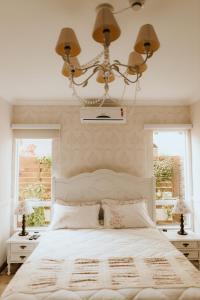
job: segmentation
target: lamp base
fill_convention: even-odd
[[[30,233],[26,232],[21,232],[17,235],[22,236],[26,236]]]
[[[187,235],[188,233],[184,231],[179,230],[177,233],[180,235]]]
[[[184,219],[183,214],[181,214],[180,219],[180,229],[177,233],[180,235],[186,235],[189,233],[185,232],[184,227]]]
[[[19,236],[27,236],[28,235],[28,231],[27,233],[25,229],[26,227],[26,218],[25,214],[23,214],[22,221],[22,230],[19,234]]]

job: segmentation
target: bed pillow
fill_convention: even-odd
[[[76,206],[68,205],[62,205],[55,203],[54,205],[53,212],[53,216],[52,221],[50,227],[51,230],[57,229],[70,228],[74,229],[87,228],[95,228],[99,227],[99,222],[98,217],[99,215],[100,205],[84,205],[86,206],[80,205],[82,206],[74,205]]]
[[[67,199],[67,201],[59,199],[58,198],[55,202],[55,203],[66,206],[78,206],[93,205],[99,204],[102,202],[98,201],[94,200],[95,201],[90,200],[92,201],[78,201],[80,200],[68,201]]]
[[[59,204],[66,206],[68,205],[71,206],[85,206],[90,205],[88,206],[92,205],[99,204],[100,206],[98,218],[100,226],[101,224],[102,226],[104,222],[103,220],[104,216],[102,215],[104,214],[102,206],[101,201],[96,200],[92,201],[93,200],[89,201],[68,201],[68,200],[66,201],[58,199],[57,198],[56,203]]]
[[[104,216],[104,227],[107,228],[138,228],[151,227],[155,227],[154,223],[151,219],[148,213],[145,202],[143,201],[136,201],[138,202],[127,204],[103,204]]]
[[[144,201],[144,199],[142,198],[138,199],[134,199],[124,200],[108,199],[104,199],[100,202],[103,204],[112,205],[122,205],[129,204],[133,204]]]

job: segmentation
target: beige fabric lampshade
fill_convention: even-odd
[[[64,56],[66,54],[65,49],[66,46],[68,46],[71,48],[70,52],[70,56],[73,57],[78,55],[81,51],[81,49],[78,41],[74,31],[70,28],[63,28],[60,33],[60,35],[55,49],[58,55]]]
[[[152,53],[159,49],[160,45],[160,44],[155,31],[152,25],[150,24],[146,24],[141,27],[137,37],[137,39],[134,47],[135,51],[141,54],[145,54],[146,53],[145,46],[143,46],[147,43],[151,44],[150,45],[149,51]]]
[[[105,83],[104,73],[103,70],[99,70],[98,74],[97,75],[96,81],[100,83]],[[114,81],[115,77],[112,71],[109,76],[108,81],[109,83],[113,81]]]
[[[138,71],[139,73],[143,73],[147,68],[146,62],[144,65],[144,60],[142,56],[138,53],[134,51],[129,54],[129,56],[128,65],[131,66],[136,66],[138,67]],[[127,73],[131,75],[133,75],[137,74],[137,70],[132,68],[127,68]]]
[[[80,65],[78,59],[75,57],[70,57],[70,62],[71,64],[74,68],[73,76],[76,77],[78,77],[82,75],[83,71],[82,70],[78,70],[75,68],[80,68]],[[64,76],[68,77],[70,76],[70,72],[68,64],[66,62],[63,64],[62,73]]]
[[[121,32],[121,31],[112,13],[112,6],[108,4],[104,4],[97,7],[97,15],[94,27],[93,33],[92,35],[94,40],[98,42],[103,44],[104,42],[104,37],[105,39],[103,32],[104,30],[109,29],[110,33],[110,42],[114,41],[115,40],[120,36]]]
[[[15,214],[18,215],[29,215],[33,213],[34,211],[30,202],[26,201],[20,201],[15,209]]]
[[[185,201],[179,200],[178,200],[173,210],[173,213],[176,214],[188,214],[192,212],[190,208]]]

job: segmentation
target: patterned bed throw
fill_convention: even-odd
[[[23,280],[17,273],[6,294],[13,293],[12,286],[15,288],[15,292],[28,293],[34,293],[54,291],[58,289],[62,289],[78,291],[81,290],[112,289],[135,288],[140,287],[167,288],[190,287],[200,287],[200,272],[191,266],[190,262],[185,259],[183,255],[173,257],[149,257],[143,258],[135,257],[113,257],[106,259],[97,259],[81,258],[73,260],[55,260],[46,258],[36,262],[27,262],[26,267],[24,271],[28,270],[28,274],[24,274]]]

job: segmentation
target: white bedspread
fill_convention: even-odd
[[[27,279],[27,275],[31,277],[32,273],[30,265],[37,265],[40,260],[45,259],[72,260],[78,258],[94,258],[105,259],[111,257],[127,257],[125,256],[144,257],[163,256],[172,257],[177,256],[178,252],[157,229],[147,229],[123,229],[119,230],[113,229],[83,230],[62,230],[47,232],[42,239],[40,244],[29,258],[18,271],[2,296],[2,300],[103,300],[101,299],[109,300],[113,299],[122,300],[200,300],[200,288],[189,287],[187,288],[153,288],[149,287],[143,288],[140,287],[115,290],[108,289],[71,291],[64,288],[60,289],[49,289],[49,291],[42,292],[35,287],[29,292],[22,288]],[[191,271],[195,268],[192,265],[188,267]]]

